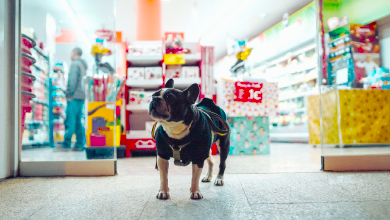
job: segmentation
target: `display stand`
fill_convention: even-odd
[[[164,41],[157,42],[136,42],[130,47],[130,51],[127,57],[128,63],[128,67],[125,93],[126,107],[126,157],[131,157],[131,151],[138,150],[155,150],[156,146],[151,136],[151,127],[154,122],[150,117],[148,113],[149,104],[151,100],[151,94],[155,91],[163,87],[166,79],[171,78],[175,79],[175,89],[184,89],[195,83],[201,84],[201,54],[198,50],[198,43],[183,43],[183,48],[190,48],[193,54],[185,54],[179,55],[185,59],[185,64],[177,66],[167,66],[164,60],[165,50]],[[160,52],[149,54],[138,54],[138,48],[148,48],[160,48]],[[156,77],[141,71],[146,71],[145,67],[148,68],[161,68],[161,76]],[[196,67],[198,70],[198,75],[191,75],[191,77],[185,77],[185,69],[188,67]],[[138,70],[132,68],[140,68]],[[173,53],[171,57],[175,56]]]
[[[323,131],[323,144],[344,146],[346,145],[390,144],[389,130],[390,118],[388,113],[390,110],[390,90],[337,89],[324,92],[321,96]],[[321,144],[320,130],[319,99],[319,95],[309,97],[309,120],[311,123],[309,124],[310,144],[316,145]]]
[[[249,155],[258,154],[270,154],[269,123],[269,116],[276,116],[278,109],[278,88],[276,83],[256,82],[255,80],[249,81],[241,81],[236,78],[225,79],[227,78],[221,80],[222,91],[217,96],[221,97],[219,103],[220,107],[224,110],[227,115],[231,130],[231,144],[229,153],[234,155],[245,154]],[[239,87],[239,84],[243,84],[243,87]]]
[[[32,86],[32,92],[36,97],[32,99],[32,111],[26,114],[25,119],[25,131],[21,134],[23,135],[22,142],[22,149],[27,149],[48,146],[49,144],[48,136],[43,134],[47,134],[47,131],[52,131],[49,127],[50,116],[49,112],[49,79],[48,75],[50,66],[50,59],[48,54],[47,54],[41,49],[36,45],[35,45],[30,52],[31,52],[31,56],[36,62],[31,66],[30,70],[31,74],[35,79]],[[34,40],[24,34],[23,36],[32,40]],[[37,130],[43,130],[46,132],[37,132]],[[22,67],[22,71],[25,71]]]

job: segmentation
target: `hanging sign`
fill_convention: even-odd
[[[263,98],[263,94],[262,91],[263,85],[262,83],[250,82],[236,82],[235,85],[235,97],[234,101],[245,102],[254,102],[261,103]]]
[[[104,29],[105,28],[98,30],[95,31],[95,35],[96,34],[98,38],[107,40],[108,42],[112,40],[114,35],[114,32],[110,30]]]

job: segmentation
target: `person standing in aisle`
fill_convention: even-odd
[[[82,121],[84,116],[83,111],[84,113],[85,88],[84,87],[83,79],[86,74],[87,66],[86,62],[81,58],[82,54],[82,50],[79,48],[74,48],[71,53],[71,58],[72,62],[70,67],[66,92],[67,105],[66,110],[65,129],[64,142],[60,145],[56,146],[58,151],[69,151],[71,148],[71,142],[73,134],[76,134],[76,142],[73,151],[83,151],[85,147],[85,131],[84,126]]]

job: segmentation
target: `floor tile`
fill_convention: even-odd
[[[364,219],[372,219],[372,216],[355,203],[351,202],[334,202],[330,203],[306,203],[284,204],[256,204],[251,206],[252,209],[257,220],[258,219],[297,219],[302,220],[306,219],[310,220],[314,220],[318,219],[322,220],[347,219],[355,220]]]

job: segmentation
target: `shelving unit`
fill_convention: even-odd
[[[152,79],[138,79],[136,80],[129,76],[129,72],[127,72],[126,87],[125,97],[126,101],[125,107],[126,117],[126,155],[127,157],[131,156],[131,151],[136,150],[156,150],[154,142],[151,137],[150,131],[146,130],[146,122],[153,122],[148,113],[149,103],[134,104],[134,102],[130,103],[130,98],[129,91],[146,92],[151,92],[156,91],[164,85],[166,77],[166,71],[167,67],[163,60],[165,48],[163,42],[140,42],[140,45],[151,45],[157,47],[161,47],[161,54],[145,55],[137,55],[129,54],[127,55],[128,67],[162,67],[162,78]],[[201,59],[201,55],[198,51],[198,53],[184,55],[186,62],[183,66],[195,66],[199,68],[199,78],[174,78],[175,82],[175,88],[180,89],[184,89],[194,83],[201,84],[200,71]],[[183,48],[190,48],[191,51],[197,51],[197,43],[183,43]],[[137,42],[135,42],[135,46],[131,47],[137,47]]]
[[[37,96],[32,101],[32,109],[31,113],[26,113],[25,128],[24,135],[22,143],[22,149],[28,149],[32,148],[48,146],[49,144],[49,121],[49,80],[48,73],[50,65],[50,60],[48,54],[41,49],[36,45],[31,51],[31,56],[35,59],[36,63],[33,64],[30,69],[32,74],[36,79],[33,83],[33,89],[32,93]],[[38,130],[42,130],[45,132],[38,132]]]
[[[308,141],[307,108],[307,96],[318,94],[317,84],[318,78],[317,63],[315,55],[315,45],[310,45],[298,51],[290,53],[290,55],[270,61],[269,64],[264,65],[252,70],[252,75],[262,78],[264,78],[268,81],[277,82],[280,90],[279,95],[279,116],[271,119],[270,137],[272,141],[299,141],[303,142]],[[286,134],[293,132],[293,136]]]

